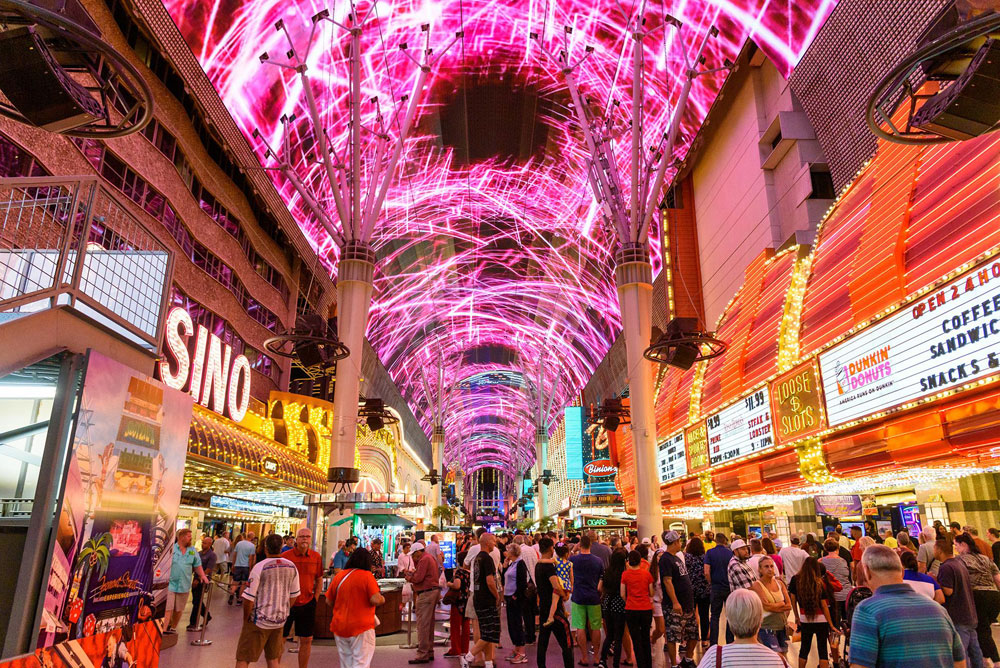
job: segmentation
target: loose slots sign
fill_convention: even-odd
[[[774,418],[774,437],[776,443],[785,444],[814,435],[822,431],[826,426],[821,394],[816,368],[811,361],[790,371],[771,382],[769,388],[772,413]]]

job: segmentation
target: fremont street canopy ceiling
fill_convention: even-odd
[[[362,41],[362,109],[367,129],[377,129],[379,113],[395,134],[418,70],[398,47],[423,45],[421,25],[431,24],[431,46],[441,48],[460,30],[463,35],[434,68],[399,169],[376,226],[373,244],[378,260],[368,338],[429,435],[433,422],[420,369],[428,373],[432,393],[439,359],[443,360],[448,391],[445,462],[468,473],[482,467],[499,468],[509,480],[534,462],[534,409],[530,391],[543,367],[545,394],[555,393],[548,425],[584,386],[621,329],[613,272],[614,232],[603,224],[587,178],[588,155],[563,76],[529,36],[534,31],[552,52],[568,44],[575,55],[592,45],[594,52],[577,74],[591,113],[608,117],[622,176],[628,179],[633,41],[625,28],[643,3],[611,0],[405,0],[356,5],[360,14],[373,10]],[[292,39],[304,49],[313,16],[324,9],[345,25],[352,6],[295,0],[166,0],[167,8],[228,107],[266,165],[265,144],[281,146],[286,137],[281,118],[290,118],[287,138],[298,160],[295,171],[304,181],[322,189],[326,183],[312,154],[314,143],[302,87],[293,71],[260,64],[262,52],[283,54],[289,46],[274,24],[281,18]],[[792,69],[835,4],[835,0],[741,0],[650,2],[642,10],[647,30],[677,17],[683,27],[668,26],[645,40],[644,153],[648,156],[666,129],[685,77],[684,57],[692,58],[712,25],[720,32],[706,43],[704,68],[722,67],[751,37],[786,75]],[[349,119],[349,34],[324,20],[307,62],[325,131],[337,151],[346,151]],[[682,159],[722,84],[723,72],[695,79],[673,158]],[[339,250],[284,177],[273,170],[273,181],[331,273]],[[650,233],[654,271],[660,270],[656,226]],[[331,192],[319,203],[335,216]],[[373,150],[368,151],[363,173],[370,173]]]

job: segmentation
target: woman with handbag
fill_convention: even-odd
[[[358,548],[352,553],[343,570],[334,577],[326,593],[326,598],[333,612],[330,629],[335,637],[341,668],[370,668],[375,650],[375,629],[379,622],[375,614],[376,606],[383,604],[385,600],[371,571],[371,555],[365,548]]]
[[[451,645],[449,650],[444,656],[448,658],[462,656],[468,652],[470,636],[470,619],[465,616],[465,612],[469,597],[470,579],[470,569],[464,564],[467,553],[464,551],[457,554],[453,580],[448,583],[448,591],[442,600],[443,604],[450,605],[450,633]]]
[[[753,584],[752,589],[761,599],[764,614],[758,638],[762,644],[783,655],[788,651],[789,634],[788,614],[792,608],[790,596],[782,579],[776,576],[776,565],[770,556],[765,556],[758,561],[759,579]]]
[[[504,573],[504,597],[508,631],[513,647],[512,653],[506,657],[511,664],[522,664],[528,662],[524,649],[525,643],[523,623],[522,602],[526,596],[528,580],[527,566],[520,556],[522,545],[515,543],[510,543],[505,550]]]

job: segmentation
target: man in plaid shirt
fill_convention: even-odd
[[[754,582],[758,581],[758,577],[748,562],[749,558],[749,548],[743,539],[737,539],[732,543],[731,548],[734,554],[729,563],[728,570],[728,577],[731,591],[743,588],[751,588]]]

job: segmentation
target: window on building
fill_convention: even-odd
[[[835,190],[830,171],[814,169],[810,171],[811,181],[811,193],[808,199],[835,199]]]

